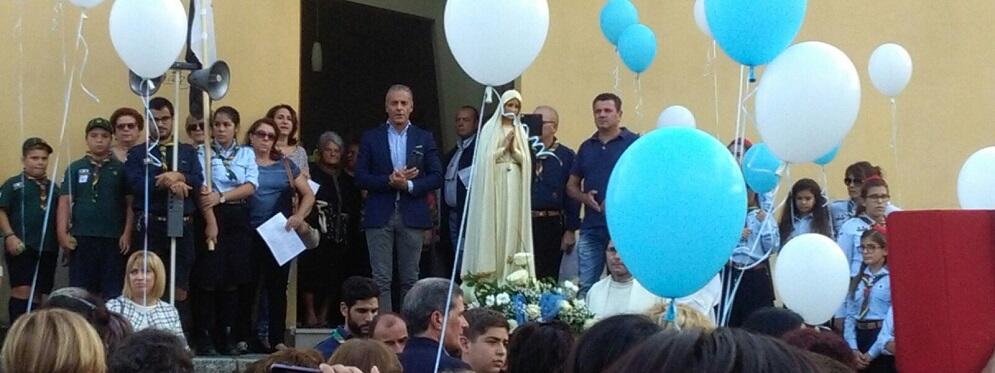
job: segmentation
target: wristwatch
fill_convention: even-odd
[[[223,192],[218,192],[219,196],[219,202],[223,204],[226,203],[226,198]]]

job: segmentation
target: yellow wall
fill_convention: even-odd
[[[63,55],[71,64],[77,58],[73,51],[73,44],[80,13],[79,9],[68,2],[38,1],[0,1],[0,48],[5,54],[0,61],[0,142],[0,173],[4,178],[20,170],[20,144],[25,136],[41,136],[57,147],[68,75],[63,72]],[[282,102],[297,106],[299,99],[300,2],[296,1],[251,1],[214,1],[216,39],[219,58],[226,60],[232,68],[231,86],[227,97],[214,105],[230,105],[240,110],[245,127],[255,118],[261,117],[270,106]],[[83,152],[82,132],[88,120],[96,116],[108,117],[113,110],[122,106],[140,107],[140,100],[128,89],[126,67],[115,53],[108,34],[108,17],[113,0],[106,0],[99,6],[88,11],[83,33],[89,46],[89,59],[82,82],[101,99],[100,104],[91,100],[77,87],[73,87],[66,138],[72,151],[72,158],[78,158]],[[21,135],[19,128],[18,82],[23,75],[23,106],[25,133]],[[166,83],[158,93],[174,101],[174,85]],[[180,95],[184,113],[187,105],[187,90],[184,82]],[[20,40],[11,32],[20,20],[23,26]],[[19,43],[23,43],[23,59],[17,55]],[[59,168],[63,170],[67,160],[64,155]],[[52,3],[64,3],[60,8]]]
[[[991,40],[995,27],[990,22],[995,2],[976,0],[958,2],[882,0],[878,1],[809,1],[806,19],[796,41],[818,40],[831,43],[848,54],[860,73],[863,89],[860,115],[836,160],[827,167],[830,191],[835,198],[843,198],[842,173],[847,164],[865,159],[882,166],[891,184],[896,205],[912,209],[957,207],[956,176],[964,160],[976,150],[995,142],[995,69],[991,68],[995,55]],[[699,128],[715,134],[725,143],[731,139],[735,126],[738,66],[719,51],[718,68],[719,121],[715,119],[712,77],[703,75],[711,41],[696,28],[692,15],[693,0],[671,1],[632,0],[639,10],[641,22],[653,29],[659,42],[655,63],[641,77],[641,93],[635,92],[634,75],[622,66],[620,92],[624,102],[624,124],[643,133],[653,128],[659,111],[670,105],[683,104],[695,112]],[[545,48],[520,80],[527,107],[551,103],[561,114],[560,139],[573,147],[594,131],[589,102],[597,93],[614,90],[613,71],[618,61],[613,48],[600,33],[597,20],[603,0],[550,1],[550,28]],[[874,90],[867,75],[867,61],[874,48],[885,41],[903,44],[913,57],[914,69],[912,81],[898,100],[899,160],[896,164],[889,145],[891,132],[889,102]],[[822,173],[816,165],[791,166],[791,178],[812,177],[821,182]],[[751,124],[748,137],[759,140]],[[637,114],[636,105],[641,95],[643,103]]]

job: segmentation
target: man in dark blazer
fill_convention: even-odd
[[[413,108],[413,95],[409,86],[395,85],[388,89],[385,101],[385,107],[388,118],[386,123],[365,132],[361,139],[355,172],[356,182],[359,187],[368,191],[362,225],[366,232],[373,278],[381,292],[379,303],[381,313],[393,311],[391,300],[391,286],[393,279],[393,264],[396,251],[401,299],[419,278],[419,265],[424,230],[434,227],[426,196],[442,186],[442,171],[437,149],[432,134],[411,124],[409,118]]]
[[[475,137],[477,129],[478,117],[478,110],[471,106],[463,106],[457,113],[455,119],[455,130],[458,137],[456,146],[445,156],[446,169],[444,174],[443,197],[444,215],[448,220],[450,240],[455,255],[463,213],[467,195],[467,185],[470,179],[470,172],[474,157]],[[446,278],[450,274],[453,257],[449,257],[449,261],[443,267],[447,269]]]

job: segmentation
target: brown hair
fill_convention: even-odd
[[[883,249],[887,249],[887,239],[885,235],[877,229],[871,228],[862,233],[860,239],[862,247],[864,240],[870,240],[879,245]],[[856,277],[851,278],[849,290],[849,296],[852,298],[861,279],[863,273],[867,267],[866,263],[862,262],[858,271]],[[885,262],[887,262],[887,257],[885,257]]]
[[[474,342],[480,336],[486,334],[487,330],[493,328],[503,328],[510,332],[510,325],[503,315],[493,310],[482,308],[475,308],[466,311],[463,315],[466,320],[468,325],[464,330],[464,335],[469,341]]]
[[[815,328],[798,328],[785,334],[781,338],[785,343],[810,352],[825,356],[846,365],[852,369],[856,369],[856,363],[854,355],[846,342],[836,333],[829,331],[821,331]]]
[[[260,126],[265,125],[271,126],[275,133],[279,131],[274,121],[271,118],[267,117],[258,119],[251,125],[245,135],[244,144],[252,146],[252,135]],[[276,139],[274,139],[272,147],[269,152],[270,158],[272,160],[282,160],[283,155],[276,145]],[[278,132],[276,136],[279,136]]]
[[[106,369],[104,346],[97,333],[82,316],[67,310],[59,309],[42,309],[24,315],[17,319],[9,331],[0,353],[0,368],[5,372],[95,373],[104,373]]]
[[[397,355],[393,352],[382,342],[370,339],[351,339],[340,345],[328,361],[328,364],[341,364],[347,366],[353,366],[364,372],[369,372],[373,367],[377,367],[381,373],[401,373],[402,369]]]
[[[322,357],[320,353],[312,349],[304,349],[288,348],[273,353],[253,363],[247,367],[246,373],[266,373],[270,371],[270,367],[274,364],[282,364],[308,368],[318,368],[322,361]]]
[[[290,145],[298,145],[297,135],[299,130],[299,123],[297,113],[289,104],[279,104],[274,106],[267,111],[266,118],[273,120],[275,120],[275,116],[278,110],[285,109],[289,112],[292,125],[291,133],[288,135],[287,144]],[[279,137],[279,130],[276,126],[274,121],[274,129]]]
[[[122,294],[125,297],[130,299],[134,296],[138,296],[140,294],[133,294],[133,290],[128,279],[128,272],[133,269],[146,265],[146,257],[147,259],[147,268],[154,273],[154,282],[149,294],[146,295],[148,299],[158,299],[162,297],[165,291],[166,276],[164,264],[160,258],[153,251],[137,251],[129,256],[125,270],[125,279]]]
[[[869,189],[876,187],[883,187],[890,192],[890,188],[886,181],[879,176],[875,175],[867,179],[865,179],[861,187],[861,198],[866,198],[868,194]],[[862,203],[858,205],[856,213],[859,215],[863,214],[865,212],[865,208]]]
[[[114,111],[110,117],[110,121],[112,125],[116,128],[117,122],[120,117],[125,116],[130,116],[136,120],[137,127],[140,131],[144,129],[144,117],[136,110],[132,108],[128,107],[121,107]]]
[[[664,320],[664,315],[668,307],[668,303],[660,303],[655,305],[647,311],[646,315],[659,325],[665,329],[671,329],[674,322],[681,329],[692,328],[696,328],[704,330],[711,330],[715,329],[715,325],[708,317],[697,310],[685,304],[678,303],[676,307],[676,312],[675,319],[673,323]]]

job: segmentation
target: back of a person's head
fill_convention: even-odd
[[[414,337],[419,335],[428,330],[433,312],[445,312],[447,302],[451,310],[456,304],[448,301],[447,294],[449,294],[450,280],[441,278],[426,278],[417,281],[407,293],[402,304],[401,315],[407,324],[409,336]],[[452,286],[452,300],[464,294],[459,286]]]
[[[825,355],[809,351],[802,351],[817,369],[821,373],[853,373],[857,371],[853,368],[837,360]]]
[[[629,314],[612,316],[602,320],[592,326],[580,337],[567,362],[565,372],[570,373],[599,373],[632,348],[642,341],[661,330],[660,326],[646,316]]]
[[[675,317],[675,321],[667,321],[664,317],[668,307],[666,303],[654,305],[646,314],[659,325],[665,328],[672,328],[676,327],[680,329],[695,328],[706,330],[710,330],[715,328],[714,324],[708,317],[689,305],[677,303]]]
[[[854,355],[846,342],[836,333],[829,331],[822,331],[812,328],[799,328],[784,334],[781,338],[784,342],[800,349],[829,357],[842,363],[851,369],[856,368],[856,363]]]
[[[77,313],[86,319],[95,330],[102,341],[105,348],[105,353],[109,356],[124,338],[132,333],[132,328],[130,322],[117,313],[106,309],[104,302],[84,289],[76,287],[66,287],[53,291],[43,307],[47,309],[54,308],[64,309]]]
[[[379,341],[371,339],[351,339],[340,345],[327,362],[332,365],[339,364],[346,366],[352,366],[358,368],[363,372],[370,372],[374,366],[382,373],[402,373],[402,368],[399,359],[386,345]]]
[[[3,372],[87,373],[102,373],[106,371],[105,356],[103,345],[96,332],[82,316],[64,309],[43,309],[26,314],[18,318],[9,331],[0,353],[0,364]]]
[[[664,372],[748,373],[777,372],[814,373],[818,371],[804,353],[769,336],[755,335],[739,329],[721,328],[711,331],[692,329],[682,331],[666,330],[647,339],[638,346],[632,349],[621,359],[605,372]]]
[[[185,347],[182,340],[171,332],[153,328],[149,328],[135,333],[124,339],[110,357],[108,364],[108,373],[182,373],[193,372],[193,356]]]
[[[803,324],[804,320],[801,316],[793,311],[787,309],[774,307],[765,307],[750,314],[741,326],[744,329],[751,332],[763,334],[779,338],[787,332],[800,328]]]
[[[510,337],[508,349],[507,373],[559,373],[564,371],[564,366],[573,347],[574,339],[569,326],[561,321],[555,320],[551,322],[530,322],[517,328]]]
[[[246,370],[246,373],[268,373],[273,364],[279,364],[307,368],[318,368],[321,363],[323,358],[319,352],[311,349],[305,349],[287,348],[275,352],[249,365]]]

